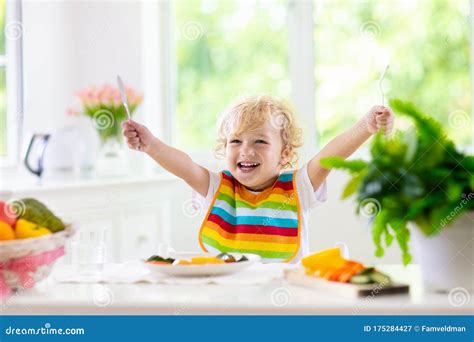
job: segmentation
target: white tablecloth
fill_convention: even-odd
[[[284,269],[296,267],[295,265],[285,264],[268,264],[256,263],[241,271],[230,275],[199,277],[173,277],[166,275],[153,274],[143,265],[141,261],[131,261],[122,263],[113,263],[105,264],[103,270],[100,274],[92,275],[81,275],[77,270],[77,265],[57,265],[53,270],[52,276],[57,282],[66,283],[136,283],[145,282],[145,283],[190,285],[199,284],[213,284],[252,285],[263,284],[276,279],[282,279]]]

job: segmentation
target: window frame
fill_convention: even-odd
[[[22,136],[23,111],[24,107],[23,84],[23,56],[22,45],[24,29],[22,23],[22,12],[21,1],[6,0],[6,10],[5,27],[10,24],[18,22],[21,29],[19,38],[14,40],[10,39],[5,39],[5,52],[4,59],[6,70],[6,98],[7,102],[6,109],[6,144],[7,142],[6,156],[0,157],[0,167],[5,168],[17,168],[20,158],[19,152]]]
[[[319,143],[317,135],[316,108],[315,104],[316,84],[316,79],[313,72],[310,73],[306,70],[315,70],[315,50],[316,46],[314,36],[313,0],[289,0],[288,5],[288,42],[289,74],[292,85],[292,94],[291,101],[294,105],[299,115],[300,125],[303,130],[303,145],[299,150],[300,160],[304,163],[316,154],[319,149]]]

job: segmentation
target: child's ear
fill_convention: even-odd
[[[282,166],[286,165],[289,161],[290,152],[289,151],[286,147],[285,149],[283,149],[281,154],[280,163]]]

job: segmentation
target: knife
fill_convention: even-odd
[[[120,76],[118,74],[117,77],[117,82],[120,95],[121,99],[126,111],[128,118],[129,123],[131,121],[131,117],[128,105],[125,89],[123,82]]]

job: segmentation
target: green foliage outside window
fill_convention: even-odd
[[[178,100],[177,107],[177,145],[193,149],[209,149],[214,145],[216,137],[216,118],[236,97],[259,93],[269,93],[286,98],[290,97],[291,87],[288,77],[286,5],[283,1],[257,2],[254,6],[252,2],[235,0],[214,1],[177,0],[175,4],[176,23]]]
[[[412,1],[371,1],[328,0],[315,2],[315,19],[317,128],[324,142],[351,125],[373,105],[382,103],[377,80],[388,62],[390,67],[383,85],[387,96],[399,98],[412,102],[441,122],[455,142],[466,146],[472,137],[469,36],[470,30],[469,0],[437,1],[416,0]]]
[[[352,124],[372,106],[381,102],[378,79],[386,64],[391,64],[384,84],[386,96],[401,98],[414,103],[441,122],[455,142],[465,146],[471,139],[470,53],[469,48],[469,0],[441,1],[379,1],[319,0],[314,2],[316,70],[316,122],[320,143],[324,143]],[[218,114],[235,98],[242,95],[266,92],[290,99],[291,93],[288,70],[287,1],[179,0],[174,2],[176,19],[175,25],[177,56],[177,101],[176,136],[178,146],[194,149],[211,149],[215,138],[215,125]]]

